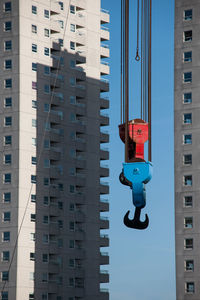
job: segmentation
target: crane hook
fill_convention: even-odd
[[[128,218],[130,211],[127,212],[124,217],[124,222],[125,226],[130,227],[128,228],[133,228],[137,229],[142,230],[147,228],[149,224],[149,219],[147,214],[145,214],[145,221],[141,222],[140,219],[141,209],[143,208],[139,207],[136,207],[135,210],[134,218],[131,220]]]

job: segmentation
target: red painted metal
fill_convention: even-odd
[[[145,161],[144,158],[144,144],[147,140],[148,142],[149,132],[148,123],[147,123],[141,119],[135,119],[128,122],[128,138],[129,136],[128,143],[128,159],[133,162],[136,161]],[[119,134],[121,139],[125,144],[125,124],[121,124],[120,126],[119,124]]]

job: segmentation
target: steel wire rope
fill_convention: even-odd
[[[19,237],[23,224],[28,208],[29,203],[31,194],[33,188],[33,184],[32,182],[30,189],[27,202],[25,208],[19,228],[14,246],[13,251],[9,265],[8,270],[8,274],[9,274],[13,261],[16,250]],[[64,40],[66,32],[68,22],[69,12],[70,10],[71,0],[69,0],[68,10],[67,11],[65,24],[63,34],[63,40]],[[43,145],[46,133],[44,129],[43,139],[42,137],[40,152],[39,153],[39,160],[38,158],[37,164],[39,163],[43,149]],[[56,75],[54,80],[53,91],[54,92],[58,76],[59,69],[60,65],[60,60],[59,58],[58,66],[56,71]],[[4,291],[6,284],[9,281],[4,281],[3,288],[2,286],[1,293]],[[50,105],[52,103],[53,95],[53,93],[51,93],[50,101]],[[46,122],[49,120],[50,112],[50,110],[47,115]],[[61,52],[60,50],[60,55],[57,57],[61,58]]]

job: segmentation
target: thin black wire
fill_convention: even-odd
[[[14,246],[12,255],[9,266],[8,270],[8,274],[9,274],[12,264],[17,246],[18,241],[19,237],[23,224],[25,218],[29,203],[33,186],[33,182],[31,185],[31,186],[27,202],[25,208],[21,223],[19,229],[16,239],[15,245]],[[56,74],[52,91],[50,101],[50,105],[52,102],[53,98],[53,94],[55,90],[60,64],[60,58],[57,67]],[[67,10],[67,12],[65,25],[63,33],[63,41],[64,39],[67,27],[68,18],[70,9],[71,1],[72,0],[69,0],[68,12]],[[38,165],[42,154],[43,149],[43,145],[46,133],[45,129],[44,131],[44,134],[42,139],[41,144],[39,156],[37,163]],[[5,281],[1,290],[1,294],[3,292],[6,285],[7,281]],[[46,120],[47,123],[48,121],[50,116],[50,112],[48,112]],[[60,55],[57,57],[61,58],[61,52],[60,50]]]

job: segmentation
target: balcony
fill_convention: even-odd
[[[101,44],[100,53],[100,57],[103,58],[109,58],[110,56],[110,51],[109,46],[105,44]]]
[[[107,150],[100,149],[100,160],[108,160],[109,158],[109,151]]]
[[[109,290],[105,288],[100,288],[100,299],[103,300],[109,300]]]
[[[100,67],[100,71],[101,75],[109,75],[110,73],[110,68],[109,63],[105,61],[101,61]]]
[[[109,229],[109,221],[108,217],[100,216],[100,229]]]
[[[110,21],[110,15],[108,10],[102,9],[101,10],[100,16],[101,22],[101,24],[109,23]]]
[[[100,204],[99,208],[100,212],[104,212],[109,211],[109,204],[108,199],[100,199]]]
[[[109,143],[109,134],[106,132],[100,132],[100,143]]]
[[[109,185],[100,183],[100,194],[104,195],[105,194],[109,194]]]
[[[50,23],[50,29],[51,35],[54,34],[60,33],[60,23],[59,25],[58,21],[53,21],[51,22]]]
[[[100,35],[101,41],[106,41],[110,40],[110,36],[109,29],[107,27],[101,26]]]
[[[108,126],[109,124],[109,116],[110,115],[101,113],[100,116],[100,126]]]
[[[100,265],[108,265],[109,263],[109,256],[108,252],[100,252]]]
[[[55,15],[60,14],[60,4],[59,6],[58,2],[55,2],[51,1],[50,10],[50,12],[51,16]]]
[[[100,237],[100,247],[108,247],[109,245],[109,236],[106,234],[101,234]]]
[[[104,270],[101,270],[100,273],[100,283],[108,283],[109,281],[109,275],[108,271]]]
[[[103,97],[105,98],[100,98],[100,109],[108,109],[109,107],[109,98]]]
[[[109,177],[109,170],[108,166],[104,165],[105,166],[101,165],[100,168],[100,172],[99,173],[100,177]]]
[[[49,156],[50,160],[55,161],[59,161],[61,158],[61,153],[59,152],[54,151],[51,149],[50,153],[49,151]]]
[[[108,92],[109,90],[109,80],[102,78],[100,80],[100,92]]]

